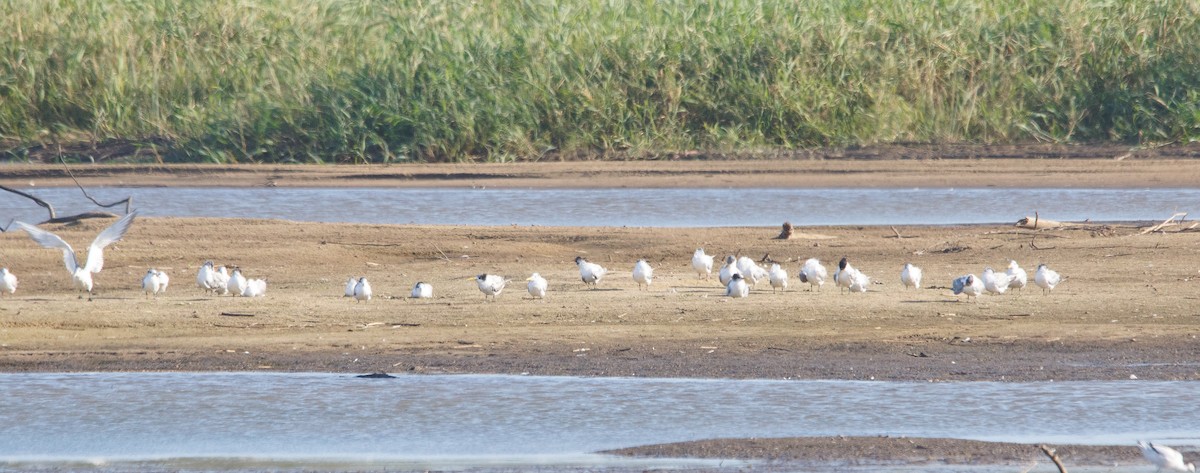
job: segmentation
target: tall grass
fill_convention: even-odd
[[[949,0],[918,2],[891,0],[402,0],[216,0],[208,3],[167,0],[0,0],[0,140],[18,157],[21,148],[40,143],[118,139],[162,143],[161,157],[179,161],[248,162],[518,160],[630,150],[636,154],[689,149],[734,150],[905,142],[1117,141],[1135,143],[1200,139],[1200,4],[1195,0],[1115,1]]]

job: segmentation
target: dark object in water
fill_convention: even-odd
[[[374,372],[374,373],[358,375],[355,377],[360,378],[372,378],[370,379],[379,378],[397,378],[384,372]]]

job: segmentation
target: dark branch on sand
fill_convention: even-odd
[[[56,218],[56,212],[53,206],[49,203],[35,196],[6,186],[0,185],[0,189],[22,196],[31,200],[40,206],[45,208],[48,210],[50,219],[52,220]]]

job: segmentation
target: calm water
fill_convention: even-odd
[[[1069,221],[1090,219],[1097,221],[1163,220],[1176,211],[1200,211],[1200,189],[1007,189],[1003,188],[859,189],[808,188],[802,189],[476,189],[450,188],[416,189],[360,188],[345,189],[303,188],[93,188],[89,192],[105,203],[133,195],[136,206],[149,216],[234,217],[330,222],[496,225],[697,227],[704,226],[776,226],[786,220],[798,225],[946,224],[1013,222],[1037,210],[1045,218]],[[22,189],[53,203],[62,215],[96,209],[74,188],[27,187]],[[46,212],[28,200],[9,193],[0,193],[0,217],[39,222],[46,219]]]
[[[528,468],[620,464],[620,459],[588,453],[618,447],[709,438],[888,434],[1026,442],[1124,444],[1147,438],[1188,445],[1200,441],[1200,410],[1193,408],[1198,382],[1124,381],[1013,383],[935,383],[538,377],[486,375],[405,376],[395,379],[359,379],[349,375],[258,373],[58,373],[50,374],[0,374],[0,469],[152,462],[160,468],[237,469],[283,469],[298,462],[323,469],[360,469],[383,465],[390,469]],[[676,460],[657,460],[657,467],[686,465]]]

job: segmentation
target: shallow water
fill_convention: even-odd
[[[1113,381],[1017,383],[908,383],[900,382],[532,377],[492,375],[427,375],[365,380],[348,375],[297,373],[33,373],[0,375],[0,469],[101,467],[115,471],[134,469],[263,470],[319,465],[322,470],[524,469],[543,468],[557,471],[581,466],[656,468],[704,465],[676,460],[632,460],[589,454],[600,450],[638,445],[713,438],[848,435],[896,435],[1004,441],[1133,445],[1138,438],[1183,444],[1200,442],[1200,413],[1191,402],[1200,382]]]
[[[1008,189],[1004,188],[854,189],[829,188],[693,189],[490,189],[444,188],[145,188],[91,188],[90,193],[105,203],[133,196],[136,206],[147,216],[266,218],[321,222],[452,224],[475,225],[612,226],[690,227],[723,226],[775,226],[786,220],[798,225],[837,225],[1010,223],[1038,211],[1042,217],[1066,221],[1103,221],[1162,220],[1176,211],[1193,211],[1200,202],[1200,189]],[[74,188],[27,187],[22,189],[54,204],[61,215],[97,209]],[[44,221],[47,213],[28,200],[9,193],[0,193],[0,216],[33,222]]]

